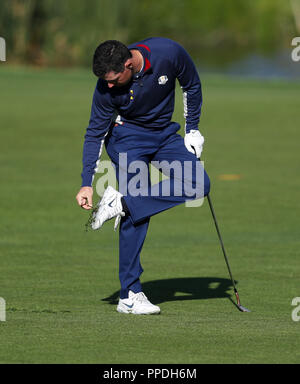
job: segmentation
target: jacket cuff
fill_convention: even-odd
[[[93,175],[89,175],[90,174],[86,175],[82,175],[82,182],[81,187],[86,187],[84,186],[92,187],[93,177]]]

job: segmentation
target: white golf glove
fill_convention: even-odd
[[[191,130],[190,132],[185,135],[184,142],[186,147],[188,151],[196,155],[197,158],[200,158],[203,149],[204,139],[204,138],[198,130]]]

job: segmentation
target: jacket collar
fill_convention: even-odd
[[[151,55],[151,51],[149,47],[145,44],[141,43],[136,43],[129,46],[128,47],[129,50],[133,49],[137,49],[142,54],[144,61],[143,74],[149,71],[152,67],[150,60]]]

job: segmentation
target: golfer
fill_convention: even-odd
[[[133,44],[128,47],[119,41],[109,40],[99,45],[94,53],[93,64],[93,72],[98,78],[93,98],[90,120],[86,132],[83,150],[83,167],[81,188],[76,197],[78,204],[85,209],[92,209],[93,180],[104,144],[114,166],[119,186],[119,192],[110,186],[105,191],[97,210],[94,214],[92,228],[97,230],[108,220],[116,218],[115,229],[119,223],[119,275],[121,287],[117,311],[122,313],[143,314],[160,314],[160,308],[150,302],[142,290],[140,276],[143,271],[140,261],[140,256],[151,216],[187,201],[206,196],[210,188],[210,181],[199,160],[203,147],[204,139],[198,129],[202,103],[201,83],[196,69],[191,58],[184,48],[176,42],[169,39],[157,37],[147,39]],[[185,138],[178,134],[179,124],[171,121],[174,108],[176,78],[183,91],[185,126]],[[149,164],[155,165],[170,178],[152,186],[150,182],[149,173]],[[137,186],[133,181],[139,176]],[[140,193],[135,193],[139,187]]]

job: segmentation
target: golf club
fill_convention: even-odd
[[[251,312],[250,310],[246,308],[241,305],[238,292],[235,285],[235,282],[232,275],[225,249],[221,236],[219,229],[214,211],[211,200],[209,195],[208,193],[207,197],[212,215],[214,220],[215,225],[218,235],[222,249],[225,260],[229,273],[233,286],[235,294],[237,301],[237,305],[238,309],[242,312]]]

